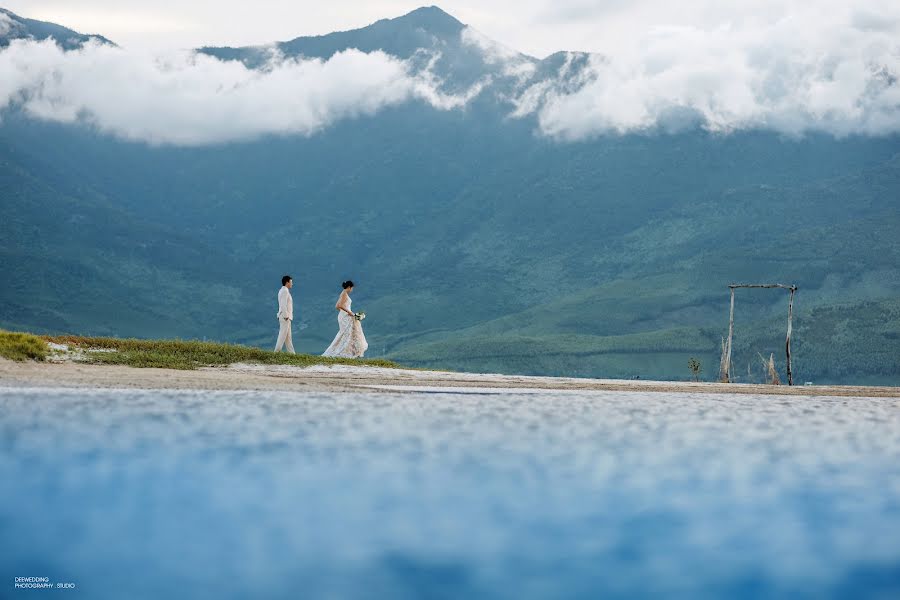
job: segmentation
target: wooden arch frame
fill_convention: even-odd
[[[734,321],[735,289],[740,288],[779,288],[788,290],[790,293],[786,341],[786,372],[788,381],[788,385],[793,385],[791,355],[792,310],[795,292],[799,289],[796,285],[772,284],[730,284],[730,305],[729,328],[728,336],[725,349],[725,358],[722,379],[723,382],[730,382],[732,366],[731,361]]]

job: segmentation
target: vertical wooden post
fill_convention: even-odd
[[[725,381],[729,383],[731,382],[731,367],[732,345],[734,321],[734,314],[735,292],[734,287],[730,287],[731,296],[730,301],[729,334],[728,332],[725,371]]]
[[[791,344],[792,322],[792,309],[794,294],[796,290],[796,286],[791,286],[790,291],[789,309],[786,342],[786,369],[788,382],[788,386],[793,385],[791,357]]]

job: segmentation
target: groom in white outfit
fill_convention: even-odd
[[[282,277],[282,286],[278,293],[278,311],[277,315],[280,326],[279,333],[274,351],[279,352],[284,344],[289,353],[295,353],[292,343],[292,334],[293,304],[292,297],[289,290],[291,289],[293,284],[291,276],[287,275]]]

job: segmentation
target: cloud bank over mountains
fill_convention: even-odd
[[[271,134],[311,135],[342,119],[375,114],[381,109],[411,101],[425,102],[439,110],[462,110],[478,95],[495,94],[507,116],[536,119],[537,133],[568,142],[603,135],[665,132],[694,126],[721,133],[761,128],[794,135],[817,130],[836,135],[884,135],[900,133],[900,4],[871,2],[824,11],[815,2],[769,18],[743,18],[706,27],[656,27],[605,54],[568,53],[559,65],[527,57],[495,43],[470,28],[463,29],[459,43],[481,50],[485,64],[500,65],[507,87],[485,78],[461,93],[451,94],[430,68],[413,67],[414,62],[378,51],[343,50],[326,60],[283,57],[274,52],[262,69],[187,51],[154,56],[94,42],[66,52],[51,41],[13,40],[0,53],[0,109],[19,108],[35,118],[67,123],[84,123],[120,138],[154,144],[201,145],[252,139]],[[440,51],[438,46],[421,50],[436,62]]]
[[[442,110],[457,108],[465,99],[441,93],[428,73],[411,74],[405,62],[381,52],[365,53],[351,49],[336,54],[328,60],[300,60],[275,56],[261,69],[249,69],[239,62],[225,61],[192,52],[178,52],[163,56],[136,54],[111,46],[92,42],[77,50],[65,52],[51,41],[14,40],[0,55],[0,106],[18,105],[32,117],[65,123],[86,122],[101,131],[126,139],[156,144],[199,145],[251,139],[268,134],[312,134],[341,119],[373,114],[382,108],[419,98]]]
[[[531,97],[528,112],[536,112],[542,133],[564,139],[578,139],[611,132],[648,131],[698,125],[718,133],[744,129],[766,129],[792,134],[821,130],[838,136],[853,134],[881,135],[900,132],[900,4],[882,5],[880,11],[836,7],[830,12],[819,12],[824,7],[812,3],[776,19],[733,22],[706,29],[687,27],[656,28],[609,56],[591,55],[585,68],[579,72],[576,91],[560,91],[546,81],[528,89],[521,98]]]

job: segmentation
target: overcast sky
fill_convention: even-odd
[[[85,33],[98,33],[132,49],[190,48],[205,45],[252,45],[361,27],[382,18],[397,17],[427,3],[417,0],[203,0],[0,0],[0,5],[26,17],[55,22]],[[617,47],[660,27],[685,26],[711,30],[723,26],[742,26],[751,21],[778,21],[799,8],[822,2],[807,0],[801,2],[762,0],[476,0],[444,0],[438,6],[479,31],[512,48],[541,58],[557,50],[578,50],[613,53]],[[824,5],[848,4],[878,6],[881,1],[843,2]]]

